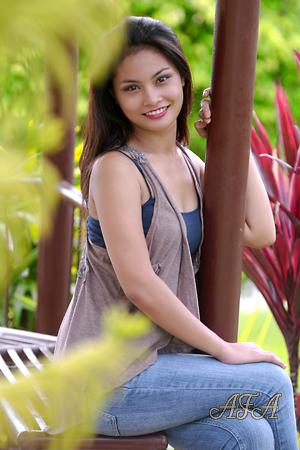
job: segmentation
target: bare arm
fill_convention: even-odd
[[[226,342],[206,326],[194,316],[174,294],[164,282],[156,274],[150,275],[147,279],[141,286],[137,284],[129,294],[130,300],[159,326],[174,336],[194,347],[218,358],[221,358]]]
[[[272,245],[276,239],[276,230],[271,207],[270,202],[253,156],[250,150],[249,167],[246,192],[244,240],[244,244],[253,247],[262,247]]]
[[[104,156],[95,163],[90,180],[90,195],[95,205],[110,259],[117,277],[127,297],[146,315],[156,324],[174,336],[190,345],[211,355],[227,363],[240,363],[256,361],[270,361],[281,365],[283,364],[276,355],[262,350],[255,343],[227,343],[195,317],[173,293],[166,284],[153,271],[143,230],[141,216],[141,192],[135,166],[124,156],[113,152]]]

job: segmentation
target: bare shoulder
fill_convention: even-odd
[[[98,156],[94,161],[92,169],[91,176],[99,175],[100,172],[105,172],[109,171],[113,176],[113,173],[121,171],[130,171],[135,174],[135,171],[133,165],[130,161],[125,155],[120,152],[116,150],[109,150],[104,153]]]
[[[125,178],[130,177],[131,180],[135,180],[138,184],[138,179],[137,172],[134,165],[125,155],[118,151],[114,150],[110,150],[100,155],[94,161],[91,173],[90,184],[91,190],[91,194],[93,193],[93,189],[97,186],[104,180],[108,178],[112,181],[119,183]]]
[[[200,173],[200,177],[202,186],[204,185],[205,163],[198,155],[197,155],[192,151],[189,148],[185,147],[185,149],[187,153],[191,159],[198,173]]]

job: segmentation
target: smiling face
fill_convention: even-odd
[[[183,86],[184,82],[175,66],[168,60],[161,53],[154,49],[142,49],[125,57],[119,65],[115,76],[113,80],[113,85],[115,97],[124,114],[132,124],[134,130],[161,131],[172,127],[176,130],[177,118],[180,112],[183,102]]]

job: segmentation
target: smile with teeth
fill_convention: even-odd
[[[166,107],[162,107],[158,109],[145,113],[146,116],[152,116],[160,114],[167,110],[168,106],[164,106]]]

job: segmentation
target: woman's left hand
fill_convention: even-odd
[[[200,107],[199,114],[200,120],[197,120],[194,124],[195,127],[198,133],[201,137],[206,138],[207,136],[208,128],[209,124],[211,121],[211,112],[210,108],[211,98],[210,99],[211,92],[211,88],[209,87],[204,90],[202,95],[202,99],[200,103],[201,109]]]

